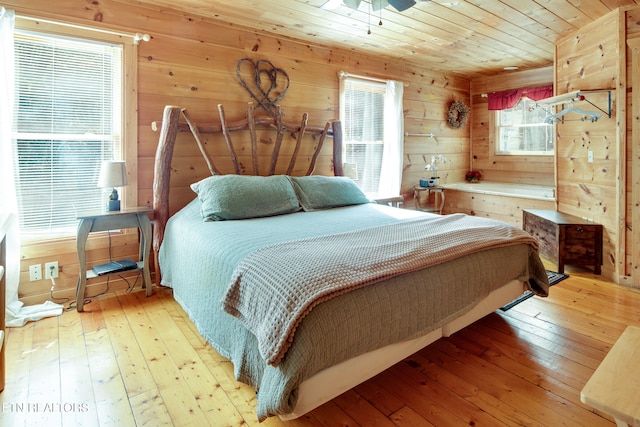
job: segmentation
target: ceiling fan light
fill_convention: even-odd
[[[388,3],[392,5],[395,9],[401,12],[414,6],[417,3],[413,0],[388,0]]]
[[[344,5],[352,9],[357,10],[361,2],[361,0],[343,0]]]

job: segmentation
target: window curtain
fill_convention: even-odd
[[[488,99],[488,110],[502,110],[512,108],[516,105],[522,96],[526,96],[532,100],[537,101],[553,96],[553,85],[549,85],[545,86],[510,90],[499,92],[490,93],[487,95]]]
[[[13,115],[15,99],[14,86],[14,43],[15,13],[0,6],[0,177],[0,216],[8,215],[10,224],[7,236],[6,303],[6,325],[15,327],[24,325],[28,321],[61,314],[63,307],[50,301],[34,306],[24,307],[22,302],[18,300],[19,275],[20,267],[20,238],[17,202],[14,175],[14,159],[15,153],[12,133],[13,125]]]
[[[381,172],[379,182],[378,195],[382,197],[399,195],[401,186],[403,165],[403,143],[404,139],[403,114],[403,83],[396,81],[388,80],[386,86],[384,112],[385,121],[384,134],[384,145]]]

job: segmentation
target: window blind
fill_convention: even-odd
[[[122,46],[118,45],[38,33],[16,31],[14,40],[15,50],[15,89],[14,138],[16,142],[15,177],[19,208],[20,225],[23,232],[74,231],[77,226],[76,211],[103,209],[107,199],[106,190],[96,187],[101,160],[120,159],[122,126]]]
[[[365,193],[376,193],[378,189],[384,149],[384,114],[386,85],[383,83],[352,78],[345,78],[343,92],[343,112],[345,156],[345,169]]]

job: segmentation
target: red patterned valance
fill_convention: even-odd
[[[501,110],[511,108],[515,106],[522,96],[526,95],[529,98],[536,101],[553,96],[553,85],[549,85],[545,86],[510,90],[500,92],[488,93],[488,110]]]

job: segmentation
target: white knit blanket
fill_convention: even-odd
[[[322,302],[346,292],[396,276],[418,270],[482,250],[502,246],[526,243],[538,249],[537,241],[527,233],[506,223],[460,214],[443,216],[431,216],[378,227],[275,244],[253,251],[242,260],[233,273],[229,287],[222,302],[224,310],[237,318],[257,337],[260,354],[269,365],[277,366],[284,357],[293,339],[297,326],[313,307]]]

